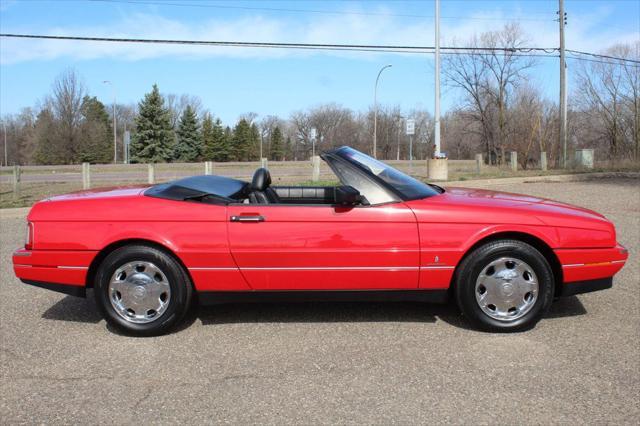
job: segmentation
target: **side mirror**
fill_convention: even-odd
[[[362,197],[358,190],[350,186],[338,186],[334,188],[334,196],[336,205],[345,206],[355,206],[362,203]]]

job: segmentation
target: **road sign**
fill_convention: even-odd
[[[415,120],[413,119],[407,119],[406,122],[406,134],[409,135],[414,135],[415,133]]]

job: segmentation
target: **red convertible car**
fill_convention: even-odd
[[[452,298],[474,326],[491,331],[514,331],[532,327],[544,314],[554,298],[608,288],[628,257],[627,250],[617,243],[614,225],[601,215],[590,210],[540,198],[474,189],[443,188],[416,180],[354,149],[345,146],[322,155],[342,184],[334,187],[271,186],[269,170],[257,169],[251,183],[219,176],[196,176],[154,186],[78,192],[37,202],[29,212],[26,245],[13,254],[14,273],[25,283],[81,297],[90,287],[107,322],[132,335],[157,335],[167,331],[182,319],[195,297],[202,304],[235,301],[267,301],[295,298],[331,300],[360,299],[442,302]]]

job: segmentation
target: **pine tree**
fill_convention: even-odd
[[[287,136],[285,146],[285,160],[287,156],[291,159],[294,157],[293,154],[293,147],[292,143],[291,138],[290,136]]]
[[[37,117],[34,130],[36,143],[35,158],[37,163],[42,164],[61,164],[64,162],[63,155],[56,147],[56,138],[57,140],[55,121],[53,114],[50,109],[45,108],[40,111]]]
[[[226,126],[224,130],[223,143],[225,148],[226,158],[222,161],[230,161],[234,159],[233,148],[233,140],[234,136],[233,131],[229,126]]]
[[[280,126],[276,126],[274,130],[272,131],[270,141],[270,159],[276,161],[282,160],[284,154],[283,139],[282,133],[279,127]]]
[[[183,162],[196,162],[201,158],[202,152],[202,140],[200,136],[198,123],[196,113],[190,105],[187,105],[182,114],[178,127],[176,144],[174,148],[174,159]]]
[[[201,138],[203,146],[203,159],[206,161],[214,161],[213,138],[213,121],[212,117],[210,113],[205,113],[202,121],[201,132]]]
[[[110,161],[113,157],[113,130],[110,122],[110,118],[104,105],[95,97],[84,96],[81,108],[82,120],[80,127],[80,134],[78,151],[76,157],[77,162],[105,163]]]
[[[241,119],[236,125],[233,131],[233,137],[232,139],[233,143],[231,149],[233,159],[237,161],[246,161],[250,160],[250,156],[252,140],[252,135],[251,127],[245,119]]]
[[[252,124],[250,127],[249,140],[249,145],[248,160],[254,160],[259,159],[260,151],[260,142],[261,144],[260,136],[260,132],[256,124]]]
[[[133,162],[149,162],[153,163],[170,161],[172,157],[172,144],[174,140],[173,128],[171,128],[169,111],[164,105],[164,101],[159,91],[158,87],[154,84],[152,91],[145,95],[144,99],[139,103],[139,113],[136,118],[136,130],[133,136],[130,148],[131,152],[131,158]]]
[[[207,113],[203,121],[202,130],[202,138],[204,146],[204,156],[206,160],[211,161],[211,160],[220,162],[224,161],[228,161],[229,155],[229,148],[227,139],[225,136],[225,132],[222,126],[222,123],[218,117],[214,122],[210,114]]]

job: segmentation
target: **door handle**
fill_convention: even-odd
[[[259,215],[246,216],[242,215],[243,216],[231,216],[230,221],[233,222],[262,222],[265,220],[263,216]]]

